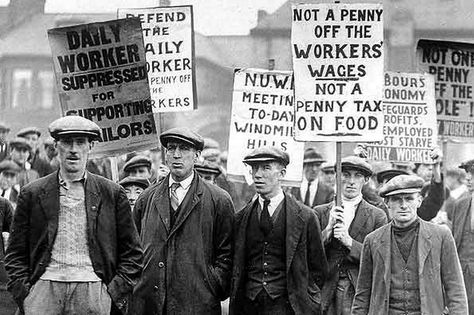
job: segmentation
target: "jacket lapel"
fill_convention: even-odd
[[[359,204],[357,209],[356,210],[354,218],[349,228],[349,233],[352,238],[358,240],[359,238],[359,234],[365,229],[363,229],[367,223],[368,221],[367,219],[369,215],[366,203],[363,199]]]
[[[456,205],[455,210],[457,212],[452,215],[456,217],[456,222],[453,222],[453,234],[458,250],[461,243],[462,236],[462,232],[464,228],[464,223],[465,223],[468,216],[468,214],[471,210],[471,206],[472,198],[467,198],[463,199]]]
[[[285,194],[285,199],[284,199],[286,210],[286,268],[288,273],[293,258],[304,226],[304,221],[300,214],[301,209],[299,205],[291,199],[291,197]]]
[[[189,215],[199,202],[203,193],[201,180],[198,174],[195,171],[193,180],[189,189],[183,201],[180,206],[180,210],[177,218],[175,223],[172,228],[170,235],[174,233],[184,222]]]
[[[97,216],[99,212],[101,199],[99,196],[99,188],[95,179],[93,175],[89,172],[87,172],[87,177],[85,183],[85,203],[88,225],[91,231],[95,231],[96,224]]]
[[[425,262],[432,248],[431,233],[427,228],[426,224],[424,221],[420,220],[420,227],[418,239],[418,250],[419,268],[419,272],[420,276],[422,274]]]
[[[388,281],[390,276],[391,268],[391,224],[382,227],[383,231],[381,236],[379,242],[376,242],[376,246],[375,251],[381,256],[383,263],[384,268],[383,273],[384,276],[382,280],[385,282],[386,288],[386,293],[390,289],[387,287],[391,281]]]
[[[154,197],[154,201],[155,208],[165,228],[168,235],[170,232],[170,202],[168,189],[169,183],[169,174],[161,183],[158,187],[157,191]]]
[[[58,226],[59,199],[59,191],[58,174],[58,170],[54,173],[49,175],[45,184],[42,188],[42,192],[39,197],[40,201],[40,205],[43,212],[47,220],[48,224],[48,242],[51,247],[56,234]]]

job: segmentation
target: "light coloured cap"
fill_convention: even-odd
[[[160,135],[160,141],[163,146],[167,147],[168,142],[173,141],[184,142],[191,145],[196,148],[197,151],[202,151],[204,146],[204,140],[200,135],[189,129],[184,127],[173,128],[168,130],[164,132]]]
[[[400,194],[408,194],[413,193],[420,192],[424,184],[424,180],[416,175],[399,175],[394,177],[390,180],[380,189],[379,194],[381,197],[385,197]]]
[[[250,165],[262,162],[275,161],[280,163],[286,166],[290,163],[290,159],[289,154],[275,147],[271,146],[272,147],[266,146],[265,147],[261,147],[254,150],[250,153],[244,158],[243,162]]]
[[[49,130],[50,134],[54,139],[58,139],[63,137],[82,136],[86,136],[92,140],[96,140],[100,138],[100,127],[95,123],[87,119],[80,116],[66,116],[58,119],[52,122],[49,126]]]

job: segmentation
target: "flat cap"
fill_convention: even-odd
[[[360,171],[366,176],[371,176],[373,172],[372,170],[372,166],[364,159],[357,156],[348,156],[341,159],[341,168],[344,172],[345,169],[354,169]]]
[[[138,167],[145,166],[149,168],[151,168],[152,163],[151,159],[146,156],[141,155],[137,155],[133,157],[128,161],[126,162],[123,168],[124,172],[128,172],[132,169]]]
[[[120,181],[119,180],[119,185],[120,185],[125,188],[128,186],[133,185],[135,185],[144,189],[148,188],[150,184],[150,183],[147,178],[138,177],[128,176],[126,177]]]
[[[382,183],[387,180],[391,180],[394,177],[400,175],[408,175],[408,172],[398,169],[389,169],[385,170],[378,172],[376,176],[377,178],[378,183]]]
[[[18,164],[10,160],[5,160],[1,162],[0,163],[0,173],[5,171],[8,172],[17,173],[21,171],[21,170],[20,166],[16,165]]]
[[[52,122],[49,126],[49,131],[51,136],[56,139],[63,137],[78,136],[85,136],[91,139],[96,140],[100,138],[100,127],[95,123],[87,119],[80,116],[66,116],[58,119]]]
[[[243,162],[250,165],[262,162],[275,161],[280,163],[286,166],[290,161],[289,154],[275,147],[271,146],[265,146],[256,149],[249,153],[243,160]]]
[[[195,147],[197,151],[202,151],[204,146],[204,141],[202,137],[198,134],[191,130],[185,127],[179,127],[175,128],[172,128],[168,130],[163,132],[160,136],[160,143],[166,148],[169,141],[178,141],[187,143]]]
[[[390,180],[380,189],[379,194],[381,197],[385,197],[394,195],[399,194],[408,194],[413,193],[420,192],[424,184],[424,180],[416,175],[400,175],[395,177]]]
[[[25,148],[31,151],[32,149],[31,145],[27,142],[25,138],[17,137],[11,140],[10,139],[9,145],[13,148]]]
[[[10,128],[4,123],[0,122],[0,131],[4,131],[9,132],[10,130]]]
[[[215,140],[211,138],[203,138],[204,144],[203,150],[204,149],[218,149],[219,151],[220,146],[218,142]]]
[[[213,163],[211,163],[207,161],[201,161],[203,162],[199,162],[194,165],[194,169],[199,173],[208,174],[213,174],[217,176],[221,174],[221,171],[219,167]]]
[[[459,168],[463,169],[467,172],[471,172],[473,169],[474,163],[474,159],[466,161],[465,161],[460,164],[459,167]]]
[[[322,155],[317,152],[314,148],[307,148],[304,153],[304,156],[303,163],[322,163],[327,161],[322,157]]]
[[[29,134],[36,134],[39,138],[41,135],[41,131],[36,127],[27,127],[22,129],[15,135],[18,137],[23,137]]]
[[[333,173],[335,172],[335,168],[334,164],[331,164],[327,162],[323,162],[321,165],[321,171],[327,173]]]

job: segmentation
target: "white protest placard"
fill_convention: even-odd
[[[196,85],[194,54],[194,37],[193,14],[192,6],[173,6],[149,8],[126,8],[118,10],[118,18],[138,17],[142,23],[144,37],[146,58],[150,89],[154,113],[165,112],[190,111],[197,108]]]
[[[470,142],[474,141],[474,103],[473,99],[474,73],[474,44],[428,40],[419,40],[417,47],[417,62],[419,71],[433,74],[435,78],[436,104],[438,123],[438,133],[440,137],[466,142]]]
[[[341,4],[324,3],[320,4],[292,4],[292,23],[291,40],[295,81],[295,139],[301,141],[365,141],[382,140],[383,122],[382,100],[383,84],[383,13],[382,4]]]
[[[367,143],[368,159],[376,161],[391,161],[421,163],[433,163],[430,155],[431,149],[437,145],[437,127],[434,82],[434,77],[428,74],[385,72],[385,83],[383,107],[385,124],[383,131],[384,139],[377,143]]]
[[[101,128],[101,140],[93,147],[92,156],[106,156],[122,154],[126,152],[146,150],[158,146],[158,140],[148,85],[142,32],[139,19],[124,19],[98,23],[86,24],[47,30],[53,57],[54,67],[61,108],[63,115],[78,115],[96,122]]]
[[[287,171],[283,183],[287,185],[298,185],[301,180],[303,165],[304,143],[295,141],[292,136],[293,130],[294,105],[293,100],[293,77],[291,72],[273,71],[258,69],[244,69],[234,72],[234,87],[232,101],[232,108],[227,169],[227,173],[231,176],[244,177],[249,174],[249,170],[242,161],[245,156],[255,149],[264,146],[274,146],[288,153],[290,157],[290,163],[287,167]]]

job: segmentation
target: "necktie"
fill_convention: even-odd
[[[178,197],[176,193],[177,188],[181,186],[180,183],[172,183],[170,190],[170,196],[171,206],[174,211],[176,211],[179,205],[179,201]]]
[[[270,200],[264,200],[263,204],[263,208],[260,219],[260,228],[264,234],[265,236],[271,231],[272,227],[272,223],[270,215],[268,210],[268,206],[270,202]]]
[[[4,197],[6,193],[6,190],[3,190],[1,196],[2,197]]]
[[[313,205],[311,205],[310,194],[310,186],[312,181],[308,181],[308,183],[305,195],[304,204],[310,207]]]

